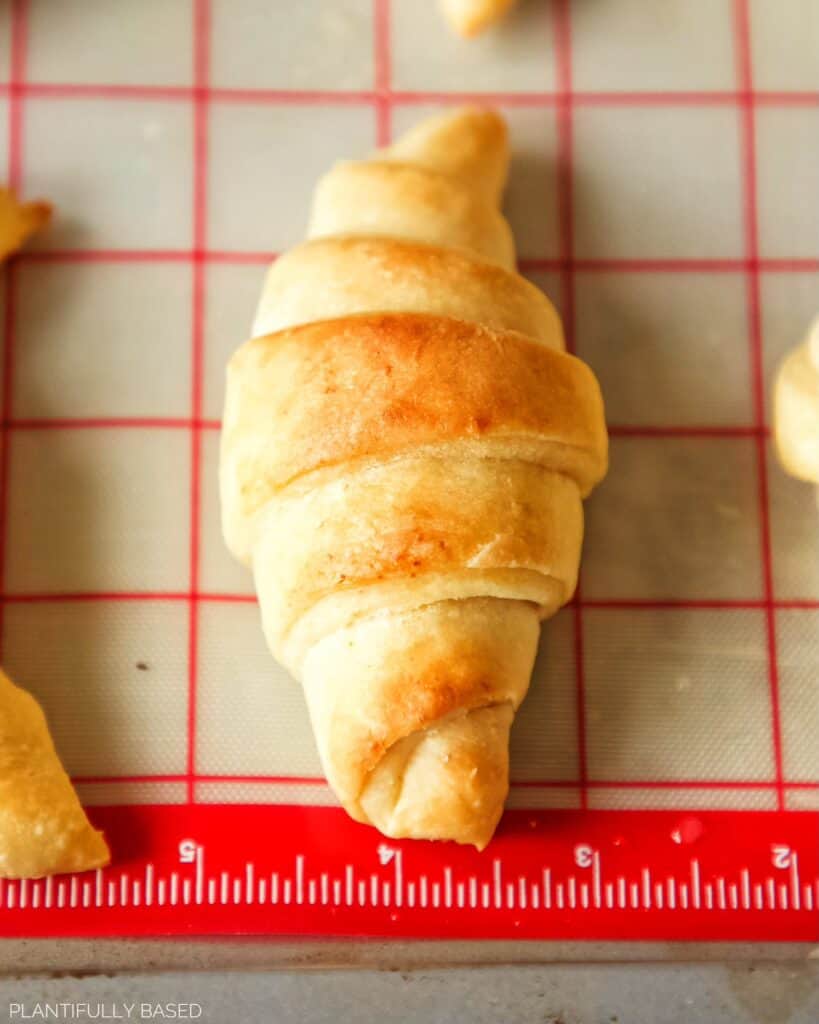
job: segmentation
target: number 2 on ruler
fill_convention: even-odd
[[[791,867],[793,860],[793,852],[790,846],[774,844],[771,848],[773,866],[778,869],[787,869]]]

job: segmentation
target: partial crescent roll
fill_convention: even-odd
[[[0,878],[32,878],[59,873],[84,871],[106,865],[111,858],[103,834],[92,828],[55,750],[43,712],[32,696],[16,686],[0,670]]]
[[[819,318],[814,323],[805,342],[788,355],[781,366],[776,380],[774,396],[774,425],[777,450],[784,468],[795,477],[819,484]]]
[[[49,203],[41,201],[22,203],[18,201],[13,191],[0,187],[0,261],[17,251],[31,236],[46,226],[51,217],[52,209]]]
[[[468,37],[476,35],[502,19],[507,12],[514,4],[516,0],[441,0],[441,7],[446,18],[453,29],[462,36]]]
[[[254,573],[266,636],[273,654],[303,683],[318,747],[328,780],[351,815],[390,836],[450,839],[485,847],[498,823],[508,789],[509,725],[528,688],[541,621],[570,599],[576,584],[583,524],[582,500],[606,471],[607,443],[600,390],[588,366],[565,352],[560,320],[545,295],[515,272],[511,232],[498,207],[508,168],[506,125],[497,114],[468,109],[431,119],[367,162],[337,164],[316,188],[308,241],[276,261],[267,275],[252,339],[230,361],[220,460],[223,525],[228,546]]]

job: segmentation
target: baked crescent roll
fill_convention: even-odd
[[[494,831],[507,793],[509,728],[528,687],[542,619],[552,615],[575,591],[582,535],[582,500],[607,470],[607,441],[600,390],[588,366],[565,352],[560,320],[545,295],[515,272],[512,234],[498,207],[509,164],[505,122],[494,113],[467,109],[432,119],[369,160],[336,165],[316,188],[308,241],[279,258],[268,272],[251,339],[235,353],[229,365],[221,454],[223,528],[230,551],[253,570],[267,640],[274,655],[302,682],[326,776],[351,816],[394,837],[451,839],[484,847]]]
[[[82,871],[106,865],[111,858],[103,835],[91,826],[55,750],[43,712],[32,696],[17,686],[0,670],[0,878],[32,878],[59,873]]]
[[[819,484],[819,318],[814,322],[805,342],[786,357],[779,370],[774,391],[774,426],[776,445],[780,460],[787,472],[800,479]]]
[[[451,26],[458,34],[468,37],[478,34],[503,18],[506,13],[513,5],[516,0],[441,0],[441,4],[444,15]]]

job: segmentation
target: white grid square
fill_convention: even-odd
[[[803,789],[799,788],[786,791],[785,796],[785,808],[788,810],[819,811],[819,784],[818,786]]]
[[[84,806],[115,806],[149,804],[174,804],[185,803],[187,796],[187,782],[127,782],[81,783],[76,785],[77,794]]]
[[[819,258],[819,203],[817,199],[817,168],[819,164],[819,107],[787,108],[759,107],[756,112],[757,205],[758,209],[760,256],[764,258]]]
[[[78,775],[173,774],[185,771],[187,752],[187,632],[188,610],[187,602],[115,601],[10,604],[4,612],[5,662],[13,678],[28,689],[42,702],[58,749],[69,772]]]
[[[199,664],[197,694],[196,767],[198,774],[250,774],[270,776],[323,776],[302,689],[274,660],[266,647],[261,628],[259,609],[255,604],[204,602],[199,609]]]
[[[631,787],[619,787],[591,789],[589,793],[588,805],[590,809],[619,810],[673,810],[688,811],[696,809],[709,810],[777,810],[777,796],[774,788],[709,788],[675,787],[671,788]]]
[[[746,278],[739,274],[651,273],[635,274],[586,273],[576,275],[576,335],[578,355],[592,366],[600,381],[606,403],[607,420],[612,424],[649,425],[750,425],[753,421],[748,338]],[[686,311],[681,316],[669,311]]]
[[[27,77],[33,82],[114,84],[189,85],[192,79],[193,8],[191,0],[140,0],[136,3],[108,0],[72,0],[68,3],[55,3],[50,0],[31,0],[28,6]]]
[[[731,8],[729,0],[665,0],[661,3],[645,5],[644,0],[618,0],[618,2],[572,4],[572,27],[573,43],[572,66],[575,89],[582,91],[693,91],[730,90],[735,87]],[[646,34],[651,33],[652,46],[646,45]]]
[[[399,91],[493,92],[552,92],[555,87],[555,59],[552,26],[552,3],[530,3],[522,5],[508,18],[488,32],[474,39],[464,40],[455,36],[444,22],[438,4],[405,0],[391,0],[392,87]]]
[[[543,629],[538,653],[527,697],[515,716],[510,743],[510,778],[517,781],[547,780],[574,781],[578,778],[578,768],[575,661],[574,656],[574,619],[571,610],[548,622]]]
[[[711,611],[679,609],[631,611],[604,609],[584,611],[587,762],[589,779],[605,781],[726,780],[769,780],[774,774],[765,619],[762,611]]]
[[[234,351],[250,337],[252,323],[267,268],[267,264],[209,264],[206,271],[204,333],[203,414],[207,419],[221,419],[223,409],[227,363]]]
[[[204,781],[195,783],[195,796],[197,803],[238,804],[317,806],[339,807],[339,802],[334,793],[326,783],[260,782],[236,781]]]
[[[48,197],[57,209],[52,227],[32,241],[32,248],[96,248],[125,249],[190,248],[192,228],[192,117],[190,104],[184,102],[80,99],[27,99],[25,106],[25,182],[27,195]]]
[[[231,556],[226,547],[222,532],[218,474],[220,433],[213,430],[204,430],[201,435],[201,461],[199,587],[206,594],[236,594],[251,595],[255,594],[252,572]]]
[[[191,268],[185,264],[139,263],[23,264],[18,272],[15,338],[15,370],[14,415],[18,417],[185,417],[190,415]]]
[[[513,785],[507,797],[505,806],[509,809],[523,809],[527,810],[542,809],[578,809],[581,805],[580,790],[575,786],[523,787]]]
[[[315,182],[338,160],[365,157],[375,146],[375,117],[370,106],[341,106],[259,105],[228,103],[211,105],[208,207],[209,246],[215,250],[252,251],[281,251],[304,239]]]
[[[819,90],[819,7],[814,0],[749,0],[751,19],[751,35],[754,84],[757,90]]]
[[[289,4],[267,0],[213,0],[211,10],[212,33],[211,82],[215,87],[286,89],[366,90],[372,88],[374,76],[373,0],[337,0],[320,6],[301,3]]]
[[[587,528],[583,566],[583,595],[588,599],[678,600],[762,598],[762,586],[756,453],[753,440],[725,438],[639,438],[613,438],[609,475],[587,504]]]
[[[189,586],[190,435],[186,429],[88,429],[16,430],[12,432],[8,507],[6,587],[12,592],[135,591],[180,591]]]
[[[780,610],[776,615],[778,656],[780,706],[782,728],[784,774],[787,781],[819,782],[819,700],[817,696],[817,681],[819,677],[819,610]]]
[[[552,107],[519,108],[515,107],[499,107],[509,127],[511,163],[508,187],[504,199],[504,210],[512,228],[518,257],[522,259],[555,258],[559,253],[559,220],[556,181],[557,143],[556,114]],[[440,106],[396,106],[393,112],[393,135],[397,136],[421,120],[441,110]]]
[[[768,464],[769,507],[772,557],[773,586],[775,598],[782,600],[819,600],[819,546],[816,541],[819,534],[819,510],[815,487],[787,475],[771,451]]]
[[[575,255],[582,258],[738,258],[743,255],[738,118],[734,108],[696,108],[683,107],[605,108],[577,107],[574,114],[574,193]]]

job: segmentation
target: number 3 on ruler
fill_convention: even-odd
[[[787,869],[791,867],[793,855],[791,848],[785,845],[775,845],[771,847],[773,866],[778,869]]]
[[[574,847],[574,859],[577,866],[583,868],[588,868],[592,866],[594,853],[593,848],[585,844],[581,844]]]

